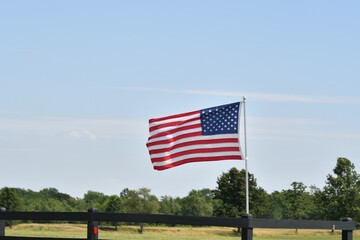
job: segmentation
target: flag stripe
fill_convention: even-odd
[[[183,121],[168,122],[168,123],[161,124],[150,127],[150,134],[151,136],[156,134],[160,132],[167,132],[176,129],[180,127],[197,126],[202,123],[201,122],[199,116],[198,118],[194,118]],[[180,128],[179,132],[181,130]]]
[[[206,153],[193,153],[188,155],[187,157],[181,156],[178,157],[170,160],[163,161],[153,162],[154,166],[159,166],[169,164],[173,162],[179,162],[189,159],[193,159],[197,158],[201,159],[202,158],[206,159],[207,158],[213,160],[211,161],[216,161],[216,159],[228,158],[233,158],[237,159],[240,157],[238,151],[234,151],[230,152],[221,152],[223,153],[218,152],[214,152],[205,154]]]
[[[198,111],[194,111],[185,113],[177,114],[169,116],[157,118],[153,118],[149,120],[150,126],[155,122],[160,122],[169,120],[178,118],[182,118],[186,117],[185,118],[190,116],[199,114],[201,112],[197,110]]]
[[[233,143],[231,144],[227,142],[225,143],[219,143],[213,144],[215,143],[210,144],[210,143],[198,145],[194,144],[180,147],[177,147],[173,149],[165,151],[161,149],[157,150],[152,150],[156,152],[150,152],[151,159],[158,158],[169,156],[175,156],[175,154],[185,154],[189,153],[186,151],[199,151],[201,148],[201,151],[213,151],[218,149],[230,147],[234,147],[238,148],[238,143]]]
[[[156,138],[167,136],[172,137],[172,135],[180,135],[182,131],[190,130],[194,130],[196,128],[200,129],[196,131],[199,131],[201,129],[201,125],[200,123],[196,123],[196,124],[186,126],[182,126],[177,128],[173,128],[170,130],[164,130],[164,132],[161,132],[161,131],[155,134],[150,136],[149,139],[150,140]]]
[[[157,163],[153,163],[155,171],[156,170],[163,170],[168,169],[173,167],[182,165],[187,163],[196,162],[214,161],[231,160],[242,160],[242,159],[239,155],[235,154],[233,155],[211,156],[206,157],[190,157],[184,160],[176,161],[170,162],[172,161],[164,162],[163,162],[158,165]]]
[[[214,153],[235,151],[239,151],[239,147],[221,147],[215,148],[217,147],[214,147],[210,148],[205,148],[191,149],[180,152],[174,153],[168,156],[160,157],[155,157],[151,156],[152,162],[156,162],[165,161],[172,159],[174,161],[179,157],[188,157],[192,154],[204,154],[200,156],[202,156],[205,157],[207,153]]]
[[[194,131],[187,131],[180,135],[174,136],[172,138],[164,137],[159,138],[150,140],[147,144],[146,144],[149,150],[160,148],[163,148],[167,146],[171,146],[179,142],[180,143],[184,141],[187,141],[187,139],[191,140],[202,139],[202,135],[201,131],[196,130]]]
[[[228,138],[225,138],[221,139],[217,139],[197,140],[193,140],[193,141],[186,139],[175,144],[169,144],[159,145],[154,148],[149,148],[149,151],[151,155],[159,153],[168,152],[181,148],[190,147],[188,146],[204,145],[219,144],[217,145],[222,144],[235,143],[236,146],[238,146],[238,140],[236,139]]]

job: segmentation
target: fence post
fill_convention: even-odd
[[[342,230],[342,240],[353,240],[353,230]],[[352,222],[353,220],[351,218],[347,217],[348,218],[343,218],[342,221],[347,222]]]
[[[90,240],[94,240],[98,239],[98,223],[95,219],[94,213],[99,211],[95,208],[91,208],[89,209],[88,210],[88,216],[87,233],[87,239]]]
[[[3,236],[5,236],[5,230],[6,220],[4,219],[0,219],[0,237]],[[3,207],[0,207],[0,215],[1,213],[1,212],[5,212],[7,210]]]
[[[242,228],[241,237],[242,240],[253,240],[253,216],[250,214],[244,214],[243,216],[242,214],[242,219],[244,219],[246,220],[246,224],[245,227]]]

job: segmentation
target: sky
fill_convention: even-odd
[[[246,96],[246,119],[248,162],[248,171],[255,176],[258,185],[269,193],[291,188],[291,183],[295,181],[321,188],[325,185],[327,175],[332,173],[338,157],[346,157],[360,170],[360,30],[359,1],[305,0],[301,1],[269,0],[240,1],[184,0],[164,1],[158,0],[110,1],[26,1],[0,1],[0,187],[14,187],[38,191],[44,188],[53,187],[80,199],[89,190],[101,192],[108,195],[118,194],[125,188],[134,189],[149,188],[155,196],[185,197],[192,189],[216,188],[218,177],[233,167],[244,169],[245,161],[225,161],[187,164],[163,171],[154,171],[146,146],[149,119],[240,101]],[[240,146],[244,149],[243,134]]]

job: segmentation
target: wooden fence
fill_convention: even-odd
[[[0,240],[13,239],[53,239],[71,239],[69,238],[46,238],[16,237],[6,236],[5,229],[5,220],[12,220],[37,221],[68,221],[87,222],[87,240],[99,239],[98,222],[119,222],[138,223],[169,224],[174,225],[178,224],[183,225],[206,226],[217,226],[241,228],[241,240],[253,240],[253,228],[277,228],[300,229],[315,229],[342,230],[341,240],[353,240],[353,230],[355,230],[355,224],[351,218],[345,218],[340,221],[295,220],[284,220],[262,219],[254,218],[250,215],[245,215],[240,218],[230,217],[203,217],[181,216],[154,214],[111,213],[99,212],[95,209],[89,209],[88,212],[7,212],[4,208],[0,208]]]

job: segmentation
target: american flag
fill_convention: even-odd
[[[220,106],[189,112],[164,117],[149,119],[149,131],[150,135],[146,144],[155,170],[163,170],[191,162],[215,161],[226,160],[244,160],[240,147],[239,140],[239,114],[241,102],[237,102]]]

